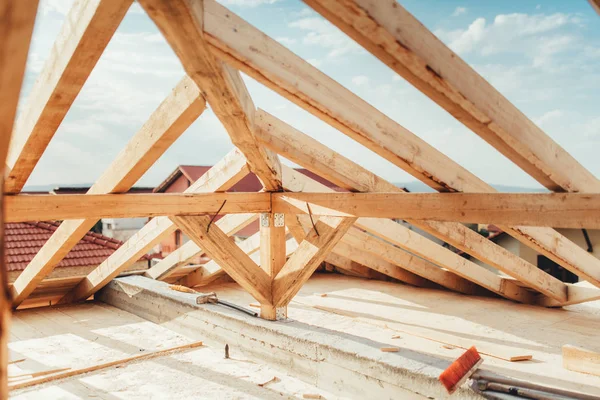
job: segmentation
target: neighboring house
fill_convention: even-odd
[[[198,179],[212,167],[210,166],[202,166],[180,165],[160,184],[153,190],[157,193],[177,193],[185,191],[194,182]],[[190,239],[179,230],[178,230],[161,241],[160,246],[160,252],[163,257],[180,247],[184,243]],[[256,176],[252,173],[250,173],[231,188],[228,192],[257,192],[262,190],[262,185]],[[258,232],[259,226],[257,220],[234,235],[237,240],[242,240]],[[296,170],[337,191],[346,191],[325,179],[305,169],[297,168]]]
[[[558,265],[557,263],[538,253],[530,247],[522,243],[506,233],[494,225],[488,225],[487,230],[489,234],[488,238],[501,246],[548,273],[565,282],[573,283],[578,282],[578,277],[574,274]],[[597,258],[600,258],[600,230],[582,229],[566,229],[556,228],[555,230]],[[473,259],[477,264],[487,266],[483,263]]]
[[[60,224],[59,222],[23,222],[19,223],[6,223],[4,229],[4,236],[6,263],[6,268],[9,273],[9,282],[13,282],[16,278],[26,267],[56,230]],[[123,242],[96,233],[88,232],[58,264],[48,278],[72,277],[85,276],[119,248]],[[139,270],[148,268],[148,264],[151,256],[145,255],[127,270]]]
[[[92,230],[92,231],[103,234],[105,236],[121,241],[125,241],[128,239],[146,224],[150,220],[146,217],[141,218],[119,218],[121,219],[108,218],[102,219]],[[91,188],[87,187],[80,187],[60,186],[52,190],[51,193],[58,194],[85,194]],[[133,187],[126,193],[152,193],[155,188],[149,187]]]

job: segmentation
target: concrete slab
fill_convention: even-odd
[[[379,350],[387,344],[363,336],[325,329],[317,324],[309,324],[293,319],[283,322],[270,322],[218,305],[195,305],[196,296],[171,290],[167,284],[141,277],[127,277],[115,280],[99,293],[96,298],[177,332],[217,344],[228,343],[231,348],[241,351],[249,358],[289,372],[309,383],[338,395],[356,398],[406,399],[447,398],[446,392],[437,380],[437,376],[449,365],[446,359],[405,348],[396,353],[384,353]],[[476,399],[481,397],[464,387],[455,398]]]

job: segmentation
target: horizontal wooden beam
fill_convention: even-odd
[[[596,229],[600,228],[600,194],[554,193],[395,193],[274,193],[272,199],[272,212],[293,214],[304,213],[326,216],[388,218],[418,220],[453,221],[465,223],[480,223],[537,226],[548,226],[564,228],[585,228]]]
[[[600,229],[600,194],[556,193],[306,193],[231,192],[226,193],[115,194],[53,195],[15,195],[6,197],[6,222],[19,222],[37,220],[52,220],[148,217],[175,215],[212,215],[217,214],[264,213],[311,214],[322,216],[389,218],[422,221],[426,220],[534,226],[550,226],[564,228],[581,228]]]
[[[200,215],[233,214],[270,212],[270,194],[265,192],[257,192],[243,193],[234,192],[230,193],[191,193],[145,194],[53,195],[19,195],[6,197],[7,216],[6,222],[15,222],[47,220],[91,219],[149,217],[175,215]]]

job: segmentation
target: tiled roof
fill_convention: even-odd
[[[23,270],[57,229],[60,224],[59,222],[22,222],[20,223],[7,223],[4,228],[5,238],[5,248],[7,267],[8,271]],[[102,262],[124,243],[123,242],[89,231],[75,246],[56,267],[72,267],[97,265]],[[148,255],[141,258],[148,259]]]

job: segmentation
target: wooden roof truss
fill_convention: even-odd
[[[60,299],[61,303],[86,300],[168,235],[179,228],[192,239],[144,273],[152,279],[175,279],[192,287],[228,274],[260,302],[263,319],[285,318],[287,305],[323,260],[350,271],[358,264],[419,287],[440,287],[470,295],[493,293],[514,301],[553,307],[600,299],[600,261],[551,227],[600,228],[600,180],[590,173],[394,0],[304,0],[310,6],[551,191],[547,194],[502,194],[286,48],[213,0],[138,0],[182,62],[186,74],[85,195],[25,195],[20,192],[127,11],[133,0],[76,1],[22,112],[13,124],[37,2],[0,0],[3,40],[0,44],[0,155],[4,171],[5,221],[65,220],[12,286],[12,307],[20,306],[94,224],[102,217],[153,216],[151,221]],[[204,111],[208,104],[224,126],[235,148],[183,194],[123,195]],[[250,76],[441,193],[437,194],[407,193],[265,111],[256,108],[239,72]],[[566,284],[466,227],[462,223],[494,223],[512,236],[580,277],[585,283]],[[494,273],[390,219],[402,219],[502,272]],[[280,163],[280,155],[350,191],[342,194]],[[261,193],[224,193],[251,171],[262,181]],[[258,218],[261,231],[239,244],[231,236]],[[204,252],[213,260],[197,270],[184,269],[188,260]],[[211,216],[218,212],[228,215],[213,224]]]

